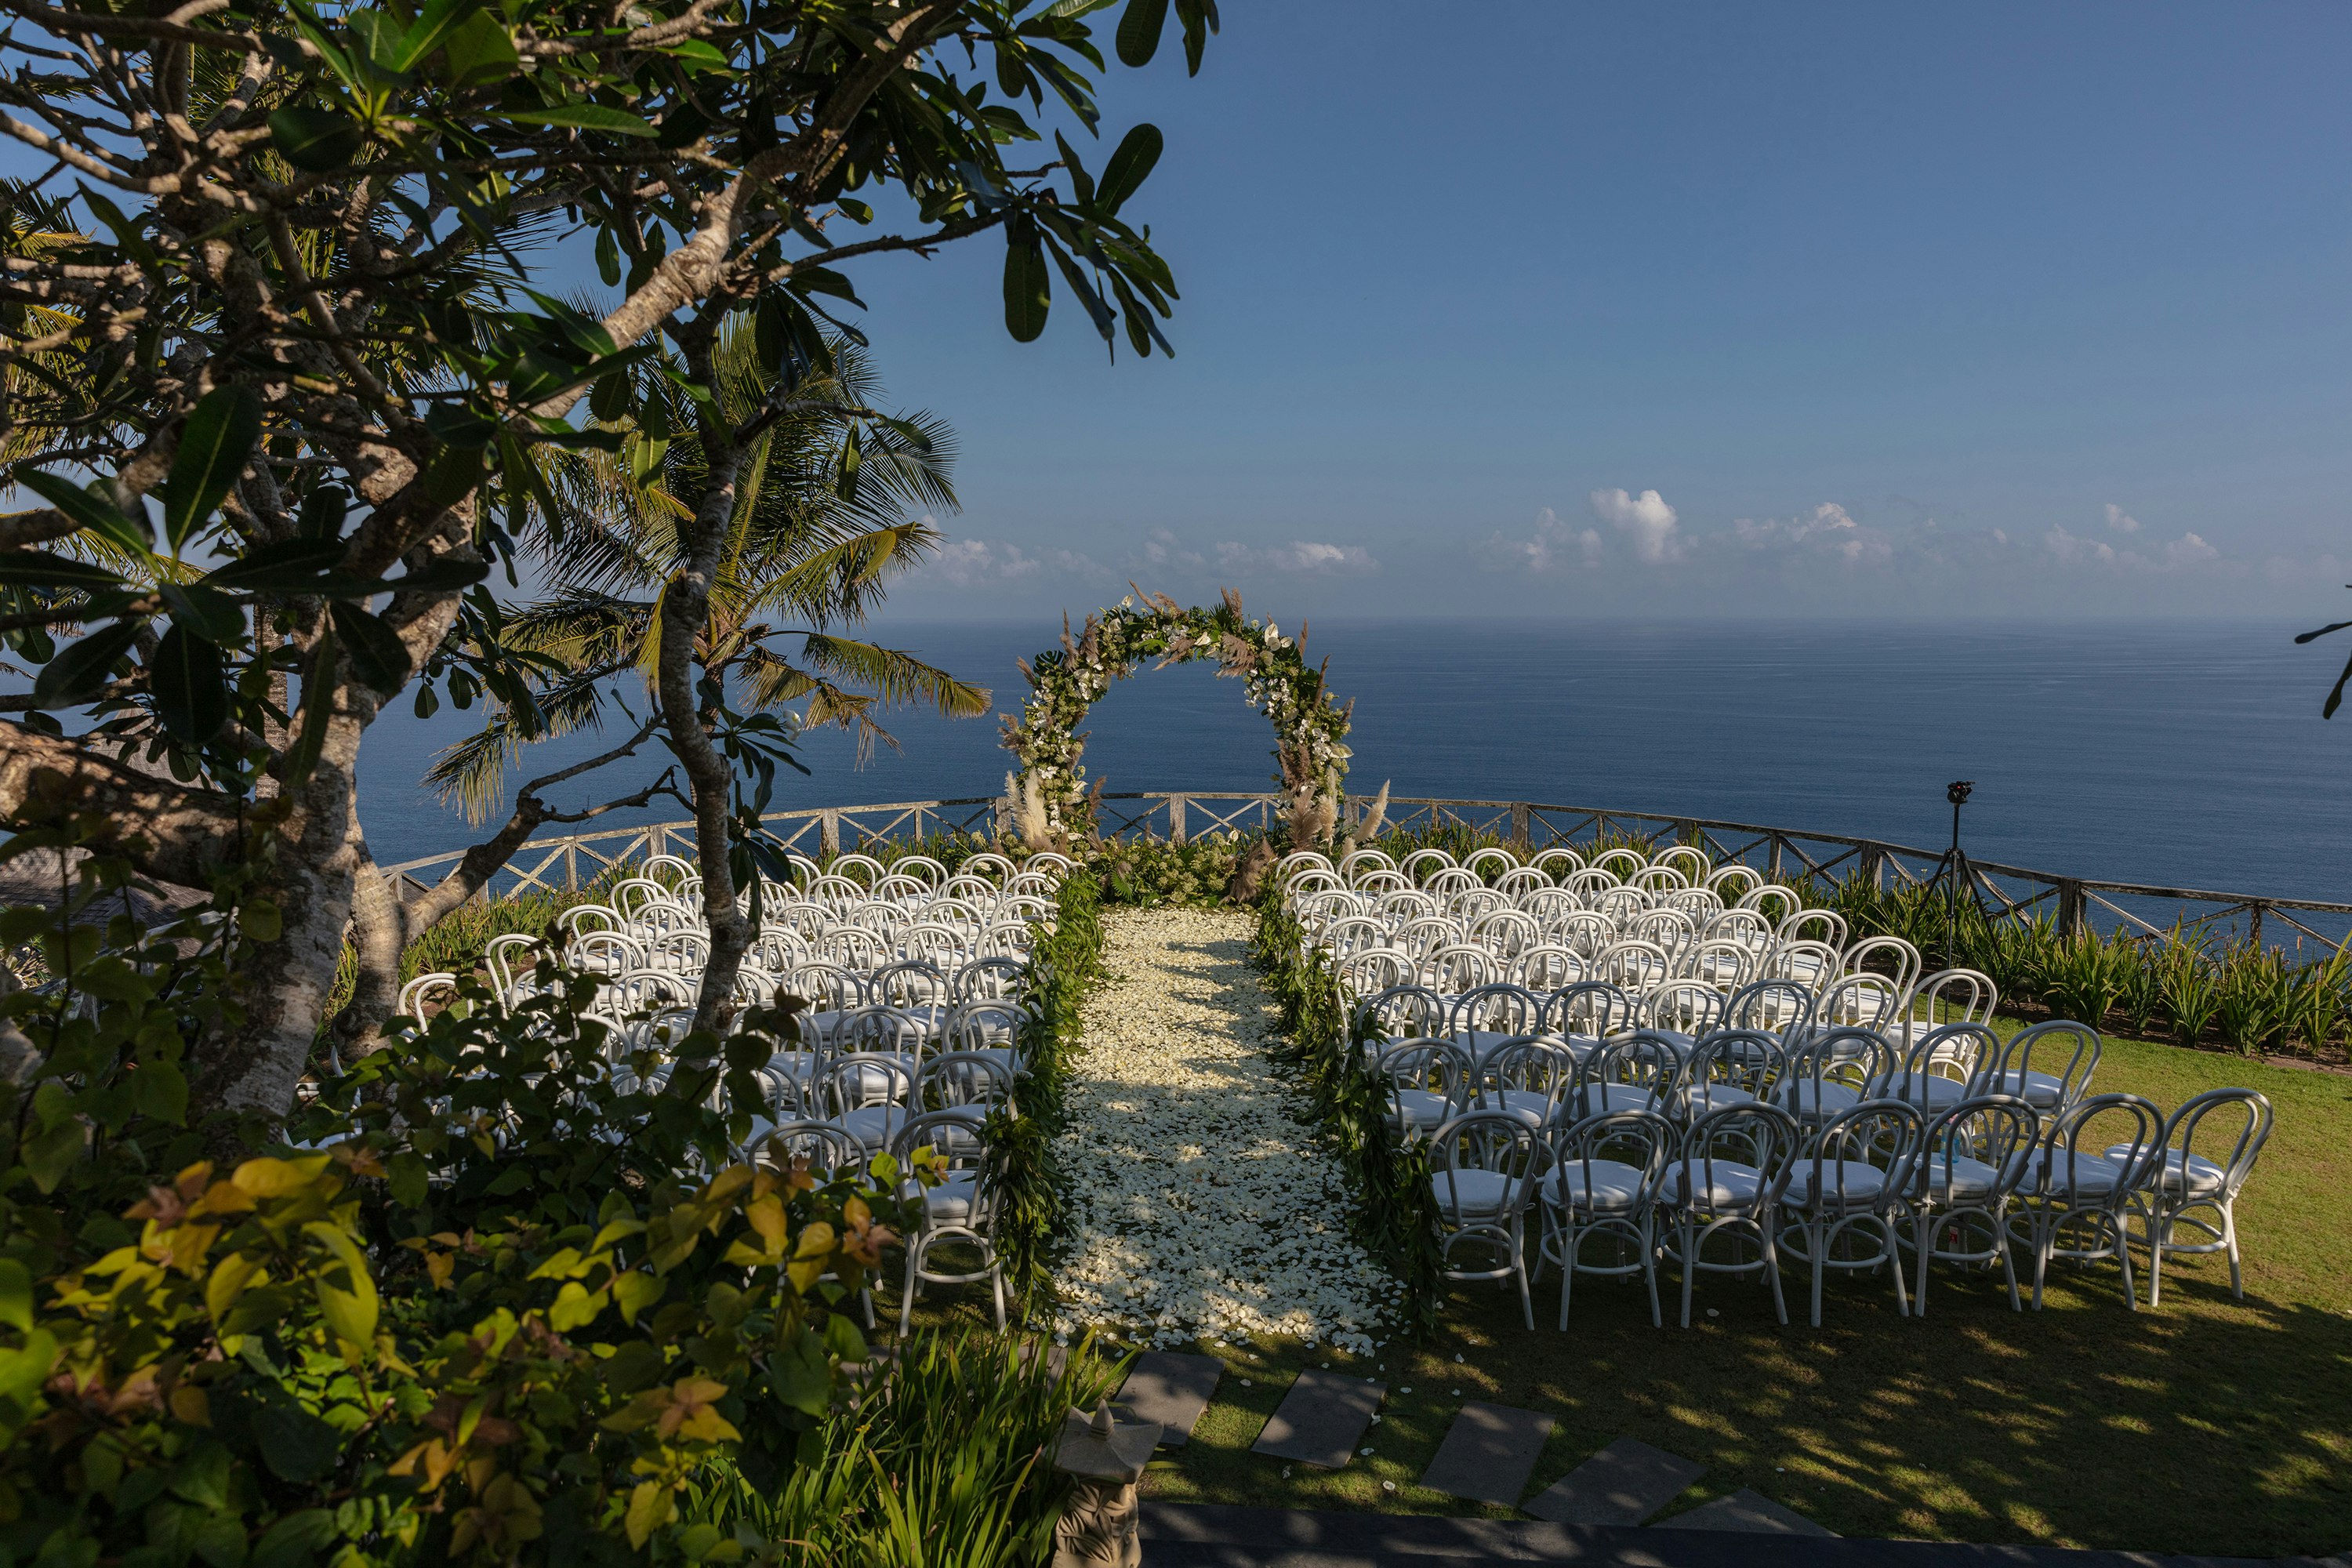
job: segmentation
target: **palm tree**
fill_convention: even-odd
[[[919,702],[956,719],[986,713],[991,694],[912,656],[853,636],[884,596],[888,580],[932,553],[942,540],[931,514],[954,509],[952,433],[931,415],[884,416],[874,407],[880,387],[866,353],[847,342],[832,343],[830,360],[784,394],[748,326],[721,337],[710,390],[725,419],[741,425],[770,405],[779,409],[747,456],[707,629],[695,656],[716,692],[797,729],[832,725],[854,731],[861,763],[877,742],[897,745],[877,714]],[[673,367],[654,366],[639,376],[635,426],[602,426],[625,434],[617,450],[568,450],[551,458],[546,477],[564,525],[544,532],[538,563],[552,591],[493,626],[475,630],[537,668],[528,691],[510,687],[478,732],[444,752],[427,780],[479,821],[502,795],[506,770],[531,742],[604,725],[633,671],[650,693],[659,651],[661,591],[684,559],[683,530],[701,492],[704,464],[685,400],[694,395]],[[635,742],[654,733],[648,718]]]

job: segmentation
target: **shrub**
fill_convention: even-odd
[[[867,1352],[844,1306],[905,1220],[897,1172],[756,1171],[733,1160],[770,1040],[689,1036],[665,1073],[650,1053],[620,1053],[577,986],[516,1009],[453,1008],[360,1064],[288,1129],[300,1142],[254,1148],[256,1130],[224,1120],[189,1128],[179,1045],[196,1018],[238,1006],[247,933],[274,930],[275,910],[240,896],[244,872],[227,867],[208,909],[151,938],[126,921],[68,928],[42,910],[0,914],[0,939],[41,939],[57,986],[0,1004],[32,1054],[22,1082],[0,1086],[0,1554],[16,1563],[296,1567],[311,1563],[714,1560],[740,1551],[709,1524],[676,1516],[678,1491],[704,1465],[722,1458],[763,1487],[801,1463]],[[121,878],[121,868],[92,861],[68,919]]]

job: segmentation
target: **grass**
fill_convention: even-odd
[[[1788,1276],[1795,1322],[1780,1327],[1758,1280],[1706,1277],[1696,1302],[1721,1315],[1675,1328],[1675,1276],[1662,1276],[1669,1327],[1654,1330],[1639,1285],[1580,1280],[1568,1332],[1556,1331],[1557,1275],[1538,1287],[1536,1331],[1526,1331],[1508,1287],[1455,1287],[1432,1340],[1358,1358],[1283,1343],[1199,1347],[1226,1361],[1228,1374],[1186,1448],[1155,1465],[1146,1493],[1161,1500],[1358,1510],[1510,1515],[1422,1489],[1415,1483],[1463,1403],[1479,1398],[1554,1414],[1558,1425],[1528,1489],[1539,1490],[1617,1437],[1630,1436],[1706,1464],[1708,1474],[1674,1510],[1749,1486],[1844,1534],[2268,1556],[2336,1552],[2352,1543],[2352,1076],[2284,1068],[2139,1040],[2108,1039],[2094,1087],[2145,1093],[2165,1108],[2223,1083],[2258,1087],[2277,1107],[2276,1131],[2240,1206],[2247,1299],[2232,1301],[2221,1258],[2170,1263],[2160,1310],[2126,1311],[2113,1267],[2056,1272],[2044,1311],[2012,1313],[1997,1279],[1938,1269],[1925,1320],[1897,1318],[1885,1277],[1832,1280],[1821,1331],[1805,1326],[1802,1279]],[[1324,1364],[1388,1383],[1384,1417],[1365,1440],[1377,1453],[1334,1473],[1283,1464],[1248,1452],[1297,1371]],[[972,1308],[950,1290],[946,1317]]]

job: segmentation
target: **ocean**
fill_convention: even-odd
[[[1386,779],[1397,795],[1511,799],[1713,817],[1939,847],[1949,836],[1948,780],[1974,782],[1962,829],[1970,854],[2055,873],[2327,900],[2352,900],[2352,713],[2323,722],[2318,708],[2346,648],[2294,647],[2284,624],[1556,622],[1337,620],[1310,626],[1309,657],[1328,658],[1331,689],[1355,703],[1351,788],[1370,795]],[[1268,790],[1273,775],[1269,728],[1208,665],[1138,673],[1098,702],[1089,721],[1088,773],[1118,790]],[[883,748],[862,768],[841,734],[811,734],[801,750],[812,776],[782,775],[773,808],[997,795],[1007,765],[994,717],[955,722],[903,711],[888,721],[902,749]],[[366,740],[362,815],[381,864],[464,847],[477,833],[418,783],[432,756],[478,718],[445,707],[431,721],[389,713]],[[1026,689],[1013,662],[1055,644],[1059,625],[892,623],[874,635],[993,689],[999,710],[1017,707]],[[513,777],[546,772],[612,743],[592,737],[538,747]],[[606,796],[651,780],[661,760],[612,768]],[[552,792],[561,805],[605,797],[583,780]],[[683,816],[667,804],[594,826]]]

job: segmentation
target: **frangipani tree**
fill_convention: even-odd
[[[194,1053],[196,1106],[283,1113],[304,1069],[367,863],[353,792],[367,727],[422,671],[521,693],[531,673],[490,629],[503,605],[485,576],[570,521],[546,453],[622,452],[656,386],[696,439],[702,470],[651,626],[660,729],[693,799],[713,948],[704,1010],[727,994],[748,932],[737,909],[735,773],[696,655],[707,640],[747,463],[825,361],[827,328],[856,296],[846,270],[866,258],[1002,235],[1006,327],[1024,342],[1042,332],[1056,277],[1106,341],[1150,353],[1175,295],[1169,269],[1125,209],[1159,156],[1159,132],[1138,125],[1098,161],[1074,145],[1097,128],[1094,0],[673,0],[617,9],[551,0],[431,0],[420,9],[291,0],[197,0],[163,15],[7,0],[0,128],[46,171],[14,193],[0,269],[0,341],[16,479],[43,504],[0,520],[0,628],[37,679],[24,722],[0,722],[0,815],[13,826],[124,854],[146,875],[202,888],[228,865],[251,868],[239,908],[257,952],[239,1009],[212,1024]],[[747,323],[774,391],[747,416],[713,391],[729,325]],[[534,286],[542,258],[570,254],[600,268],[608,297],[584,311]],[[1170,24],[1171,0],[1127,0],[1117,30],[1123,62],[1149,61]],[[1194,69],[1216,19],[1210,0],[1171,1]],[[124,746],[146,747],[176,775],[165,779],[119,760]],[[68,733],[59,718],[95,704],[106,731]],[[869,447],[890,426],[850,415]],[[49,628],[89,628],[60,647]]]

